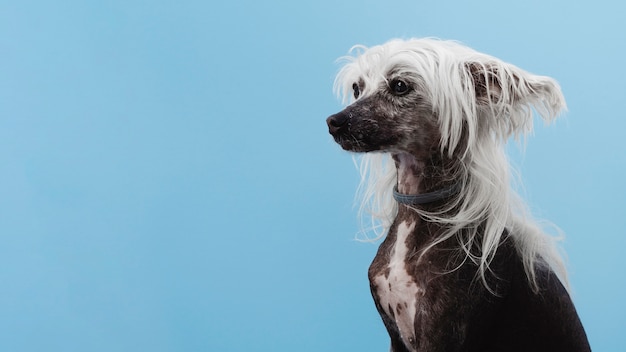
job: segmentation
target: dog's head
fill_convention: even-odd
[[[340,71],[335,82],[335,90],[349,105],[342,111],[329,117],[327,121],[330,133],[343,149],[355,152],[407,152],[419,158],[426,157],[438,151],[451,154],[467,155],[476,144],[486,140],[494,141],[505,140],[510,136],[518,136],[532,130],[532,112],[533,108],[548,122],[566,107],[558,84],[550,78],[531,74],[495,58],[478,52],[454,42],[431,39],[412,39],[408,40],[393,40],[383,45],[369,48],[355,46],[356,56],[347,58],[348,62]]]

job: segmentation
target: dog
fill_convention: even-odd
[[[559,85],[549,77],[536,75],[453,41],[423,38],[391,41],[371,48],[356,45],[336,77],[334,91],[344,99],[345,109],[327,118],[327,124],[334,141],[347,151],[362,153],[361,176],[362,210],[371,213],[374,228],[383,240],[368,272],[371,291],[377,309],[390,336],[392,352],[445,351],[568,351],[591,351],[586,334],[569,294],[566,270],[553,236],[546,235],[510,184],[511,170],[503,147],[509,138],[519,139],[532,131],[534,112],[547,122],[554,120],[566,107]]]

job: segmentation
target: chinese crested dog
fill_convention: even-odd
[[[343,149],[364,154],[361,166],[363,203],[360,210],[371,211],[379,236],[386,235],[368,271],[374,301],[391,338],[391,352],[420,351],[531,351],[590,351],[587,337],[568,292],[565,267],[552,238],[543,232],[509,185],[509,165],[503,148],[509,137],[519,138],[532,130],[534,111],[546,121],[552,121],[566,106],[557,82],[548,77],[531,74],[517,67],[454,42],[431,39],[393,40],[371,48],[357,46],[336,78],[335,89],[348,106],[327,119],[329,132]]]

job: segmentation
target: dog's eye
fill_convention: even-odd
[[[398,95],[402,95],[406,94],[409,90],[409,87],[404,81],[396,79],[397,80],[392,80],[390,83],[390,88],[393,94]]]
[[[357,83],[353,83],[353,86],[352,84],[354,98],[357,99],[360,95],[360,89]]]

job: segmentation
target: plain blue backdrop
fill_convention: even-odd
[[[454,39],[531,71],[558,79],[569,105],[569,112],[553,126],[538,126],[524,153],[510,149],[525,182],[526,198],[537,215],[563,228],[575,302],[595,351],[623,351],[626,345],[626,292],[624,256],[626,241],[625,131],[626,33],[623,5],[617,1],[393,1],[356,0],[258,1],[137,1],[10,1],[0,0],[0,351],[387,351],[388,339],[370,297],[366,271],[377,245],[354,241],[359,226],[352,203],[358,177],[350,155],[340,150],[328,136],[324,118],[342,108],[331,90],[338,59],[354,44],[376,45],[394,37],[431,36]]]

